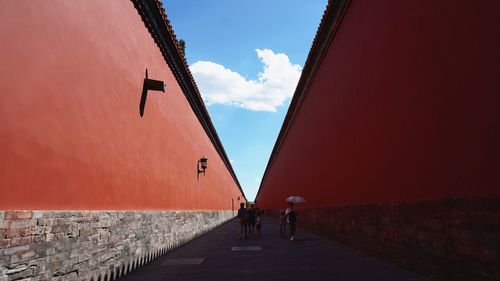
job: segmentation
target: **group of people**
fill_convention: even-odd
[[[250,208],[246,207],[244,203],[240,203],[240,208],[238,212],[237,216],[240,222],[240,240],[248,237],[252,235],[260,238],[262,227],[261,221],[262,217],[262,211],[254,206],[256,204],[250,204]],[[294,204],[289,202],[288,209],[280,211],[280,236],[287,238],[287,228],[290,235],[290,241],[293,241],[295,239],[295,235],[297,218],[297,214],[294,208]]]
[[[262,226],[261,222],[262,214],[261,210],[255,207],[255,204],[250,204],[250,207],[245,208],[245,203],[240,203],[240,208],[237,216],[240,221],[240,240],[247,238],[251,235],[256,237],[260,237]]]

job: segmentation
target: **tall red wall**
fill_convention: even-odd
[[[210,209],[214,210],[231,209],[231,200],[242,194],[203,129],[151,36],[131,1],[22,1],[0,1],[0,209]],[[149,71],[149,78],[166,81],[166,93],[149,92],[144,117],[139,117],[139,104],[146,67]],[[209,158],[206,174],[197,178],[197,160],[203,156]]]
[[[273,163],[269,166],[257,198],[260,206],[266,208],[283,208],[287,195],[303,195],[308,202],[300,207],[332,206],[429,199],[458,196],[484,196],[500,193],[500,85],[499,81],[500,51],[500,26],[498,21],[499,1],[437,1],[427,4],[420,1],[387,1],[352,0],[345,16],[326,53]]]

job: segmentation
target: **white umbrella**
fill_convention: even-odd
[[[289,196],[286,200],[286,202],[293,203],[305,203],[305,199],[303,197],[299,196]]]

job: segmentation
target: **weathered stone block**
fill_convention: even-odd
[[[18,265],[14,267],[8,269],[3,273],[7,275],[11,275],[17,273],[18,273],[27,269],[28,269],[28,266],[25,264],[21,264],[23,265]]]
[[[84,222],[77,224],[78,226],[78,230],[90,230],[91,228],[91,223],[89,222]]]
[[[33,214],[32,218],[37,219],[43,218],[45,214],[45,212],[43,211],[32,211],[32,216]]]
[[[0,239],[0,249],[6,248],[10,247],[10,239]]]
[[[38,259],[33,259],[28,262],[28,264],[29,268],[33,269],[34,273],[34,276],[46,275],[48,272],[47,273],[48,268],[46,258],[36,258]]]
[[[55,233],[56,240],[64,240],[68,238],[67,234],[65,232],[61,232],[59,233]]]
[[[45,227],[37,225],[31,227],[31,234],[34,235],[39,235],[44,233]]]
[[[27,237],[20,236],[16,236],[18,237],[13,237],[10,242],[11,246],[28,245],[33,243],[33,236],[25,236]]]
[[[21,236],[30,236],[31,234],[31,229],[29,228],[9,228],[5,230],[5,238],[11,238]]]
[[[2,229],[3,230],[8,228],[9,226],[9,221],[1,220],[0,221],[0,229]]]
[[[14,211],[5,211],[5,220],[10,220],[27,219],[31,219],[33,215],[32,211],[26,211],[22,210],[16,211],[12,210]]]
[[[51,233],[47,233],[46,235],[45,233],[45,241],[48,241],[46,242],[57,240],[57,238],[55,234]]]
[[[7,279],[12,280],[19,280],[25,278],[31,277],[35,274],[34,273],[33,269],[28,268],[28,269],[18,272],[11,274],[7,274],[9,278]]]
[[[69,229],[69,225],[65,224],[61,224],[53,226],[51,231],[52,233],[56,233],[67,232]]]
[[[34,251],[28,251],[24,252],[17,254],[11,256],[11,263],[16,263],[28,261],[36,257],[36,255]]]
[[[20,246],[12,247],[5,249],[4,255],[8,256],[11,255],[19,254],[23,252],[25,252],[30,250],[30,246],[28,245],[24,245]]]

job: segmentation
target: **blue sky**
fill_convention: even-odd
[[[255,196],[285,115],[291,98],[327,2],[326,0],[254,0],[250,1],[236,0],[162,0],[177,37],[186,41],[186,57],[217,131],[248,200],[253,200]]]

